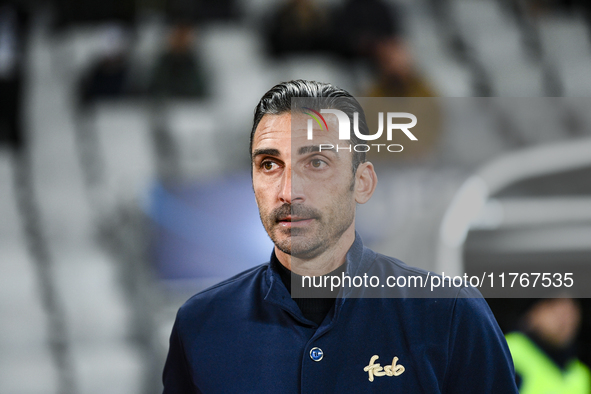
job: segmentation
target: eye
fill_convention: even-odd
[[[326,162],[320,159],[316,158],[314,159],[312,159],[310,163],[311,163],[312,167],[317,168],[317,169],[321,168],[326,165]]]
[[[271,161],[264,161],[261,165],[262,168],[266,171],[271,171],[276,168],[277,164],[275,162]]]

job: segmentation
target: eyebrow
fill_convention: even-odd
[[[301,155],[309,153],[318,152],[320,151],[320,145],[312,145],[308,146],[304,146],[299,148],[298,150],[298,154]],[[331,151],[335,153],[338,157],[338,153],[334,147],[329,149],[327,148],[323,148],[322,151]]]
[[[263,149],[255,149],[252,155],[252,159],[254,160],[256,156],[263,155],[276,156],[280,156],[280,153],[278,149],[271,148],[267,148]]]

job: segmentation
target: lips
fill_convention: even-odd
[[[288,215],[290,216],[283,217],[278,219],[279,222],[292,222],[292,223],[309,220],[313,219],[311,218],[294,216]]]
[[[280,218],[278,220],[279,225],[286,228],[297,227],[305,226],[311,223],[314,219],[314,218],[295,216],[288,215]]]
[[[289,230],[293,228],[303,228],[308,226],[321,217],[318,211],[312,208],[299,204],[287,204],[287,203],[275,209],[271,214],[275,224],[284,229]]]

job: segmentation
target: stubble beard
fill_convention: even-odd
[[[355,204],[351,204],[348,196],[341,195],[340,200],[331,211],[324,215],[319,211],[301,204],[290,204],[286,203],[263,216],[262,211],[260,214],[262,223],[275,246],[284,253],[302,259],[310,259],[319,255],[337,242],[354,221]],[[279,219],[288,215],[314,219],[313,224],[307,228],[282,228],[279,223]]]

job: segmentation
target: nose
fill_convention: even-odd
[[[291,204],[291,169],[288,167],[283,173],[280,182],[280,186],[278,198],[282,203],[286,203]]]
[[[288,165],[282,175],[279,193],[278,197],[281,202],[290,204],[295,203],[299,203],[303,202],[304,198],[301,182],[298,182],[299,177],[291,171],[291,166]]]

